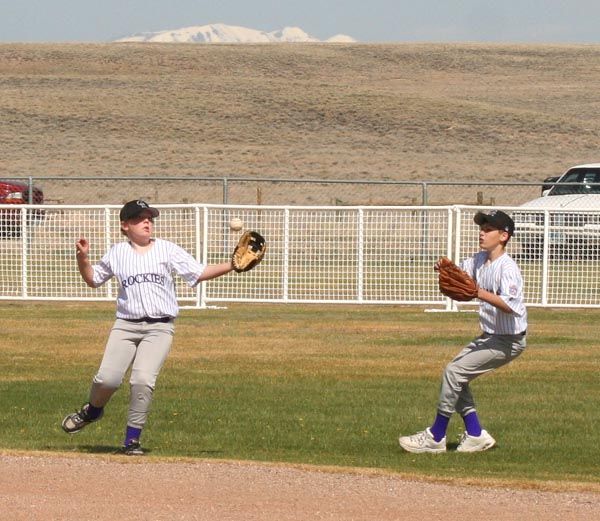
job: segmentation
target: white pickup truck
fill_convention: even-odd
[[[564,257],[589,258],[596,255],[600,246],[600,163],[572,166],[550,187],[546,186],[540,197],[521,205],[523,211],[519,210],[514,213],[513,217],[516,227],[515,237],[519,240],[523,253],[531,257],[540,257],[546,241],[550,253]]]

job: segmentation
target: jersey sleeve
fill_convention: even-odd
[[[475,256],[473,256],[465,259],[461,262],[459,263],[459,267],[464,271],[474,278],[475,276]]]
[[[525,301],[523,291],[523,283],[520,271],[515,267],[510,267],[502,270],[499,296],[511,309],[516,316],[523,316],[525,313]]]
[[[171,266],[175,272],[185,280],[188,286],[192,287],[197,284],[199,278],[204,271],[205,265],[199,262],[189,253],[178,245],[173,244],[170,258]]]
[[[102,285],[114,276],[111,266],[111,257],[112,249],[108,252],[107,252],[97,264],[93,265],[93,281],[95,286],[98,287]]]

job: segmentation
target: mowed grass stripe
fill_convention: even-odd
[[[479,331],[476,313],[426,313],[422,307],[384,306],[264,305],[234,304],[225,309],[183,310],[177,322],[174,346],[158,381],[153,408],[143,439],[149,457],[201,457],[361,467],[443,479],[464,478],[525,484],[554,482],[600,490],[596,427],[600,419],[599,365],[594,310],[530,310],[529,346],[523,356],[508,366],[475,381],[472,385],[484,426],[498,439],[498,448],[481,454],[410,455],[399,450],[397,435],[410,434],[430,424],[434,415],[442,367]],[[86,401],[89,385],[101,358],[114,313],[112,304],[86,303],[0,303],[4,329],[0,374],[0,448],[82,453],[109,453],[121,444],[128,398],[127,383],[113,398],[102,421],[74,436],[66,436],[59,426],[63,416]],[[448,434],[449,448],[454,448],[463,427],[459,418],[453,417]]]

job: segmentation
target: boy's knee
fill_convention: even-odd
[[[444,367],[443,374],[444,378],[450,379],[454,379],[454,377],[456,374],[456,369],[455,365],[451,362]]]
[[[131,404],[133,408],[139,410],[143,411],[147,411],[152,400],[153,390],[152,388],[146,385],[132,384],[131,387]]]
[[[123,379],[123,374],[117,371],[102,370],[93,378],[93,383],[100,386],[112,389],[116,389],[120,387]]]
[[[138,428],[143,428],[147,419],[151,404],[152,401],[153,389],[146,385],[132,384],[131,387],[131,391],[130,404],[128,418],[128,425]]]
[[[156,381],[156,377],[153,375],[138,371],[135,371],[131,373],[130,382],[131,386],[140,387],[147,387],[153,390],[155,386]]]
[[[443,374],[444,379],[447,381],[462,385],[463,384],[468,382],[468,379],[466,375],[464,370],[459,365],[454,362],[449,362],[445,368]]]

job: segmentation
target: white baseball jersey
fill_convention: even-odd
[[[114,276],[119,280],[116,317],[126,319],[176,317],[179,312],[172,273],[176,272],[193,288],[205,267],[186,251],[174,243],[159,239],[153,239],[153,246],[144,253],[138,253],[128,241],[115,244],[110,249],[93,268],[94,274],[93,281],[97,288]]]
[[[481,328],[485,333],[507,335],[523,333],[527,328],[527,313],[524,301],[522,274],[516,263],[506,252],[492,262],[488,262],[488,252],[481,251],[471,257],[466,259],[461,263],[460,267],[473,277],[480,287],[499,296],[511,309],[513,313],[507,313],[486,302],[480,301],[479,315]]]

